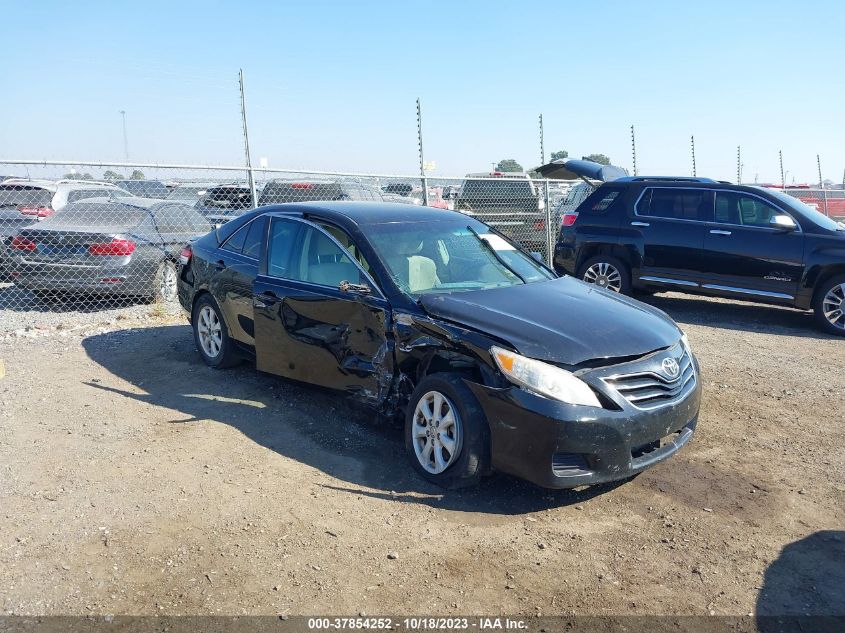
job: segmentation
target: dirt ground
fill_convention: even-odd
[[[495,476],[473,491],[444,492],[418,479],[405,461],[399,429],[383,425],[331,394],[260,375],[248,364],[226,372],[205,368],[195,351],[188,326],[172,317],[139,319],[136,314],[74,328],[61,322],[0,338],[5,377],[0,378],[0,604],[3,614],[652,614],[845,613],[845,342],[815,331],[809,315],[788,310],[668,294],[649,299],[684,326],[703,367],[704,399],[697,435],[679,455],[623,485],[573,492],[549,492],[504,476]]]

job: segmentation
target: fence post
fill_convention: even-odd
[[[552,224],[552,213],[550,201],[550,181],[546,178],[545,185],[545,189],[546,233],[547,263],[551,268],[553,265],[553,260],[554,238]]]

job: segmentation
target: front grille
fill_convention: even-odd
[[[684,397],[694,388],[696,379],[694,366],[689,353],[684,346],[679,344],[667,353],[655,356],[652,365],[649,369],[632,373],[612,375],[603,378],[605,383],[620,394],[631,404],[641,409],[651,409],[667,405]],[[660,368],[660,362],[668,358],[673,358],[677,361],[679,372],[676,378],[669,378]]]

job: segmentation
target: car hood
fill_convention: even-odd
[[[624,168],[611,165],[605,165],[584,159],[558,159],[534,169],[545,178],[569,180],[579,178],[583,178],[606,182],[612,181],[629,175]]]
[[[681,334],[674,322],[660,310],[629,298],[568,277],[495,289],[459,293],[425,294],[420,297],[420,303],[430,315],[468,326],[508,342],[523,356],[569,366],[576,366],[588,361],[641,356],[677,343]]]

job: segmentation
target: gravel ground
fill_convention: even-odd
[[[702,364],[705,395],[697,437],[678,455],[626,484],[573,492],[550,492],[500,475],[473,490],[445,493],[416,478],[404,458],[400,430],[378,422],[331,394],[259,374],[248,364],[225,372],[205,368],[195,351],[188,326],[157,306],[131,306],[95,313],[0,310],[0,602],[3,614],[485,614],[652,614],[845,613],[845,431],[845,341],[819,334],[808,315],[790,310],[667,294],[649,299],[683,325]]]

